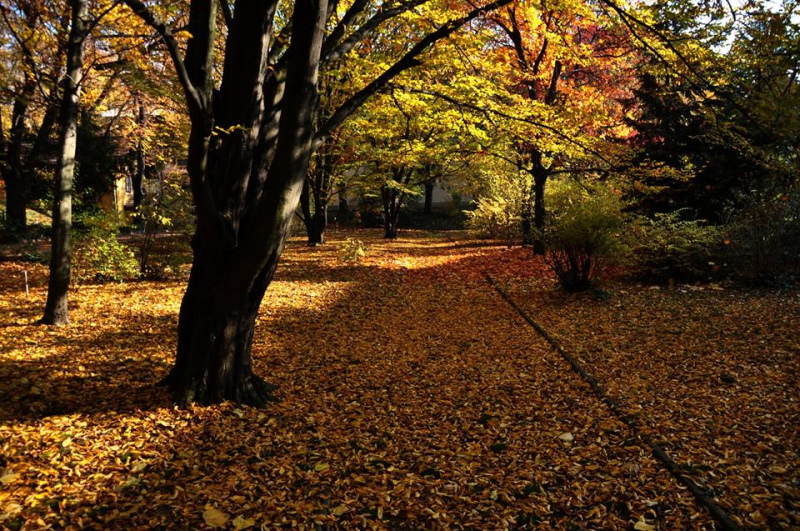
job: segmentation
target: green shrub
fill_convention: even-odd
[[[735,274],[751,281],[772,283],[800,273],[800,191],[796,189],[785,191],[773,191],[752,198],[733,213],[724,231],[728,259]]]
[[[619,198],[609,190],[603,187],[585,188],[572,182],[556,183],[548,189],[550,213],[546,229],[541,236],[548,250],[545,260],[556,275],[563,288],[568,291],[579,291],[589,289],[606,266],[624,262],[628,250],[620,235],[624,221]]]
[[[136,219],[142,230],[143,236],[139,249],[139,269],[142,277],[152,280],[163,280],[179,276],[181,266],[189,262],[191,251],[189,243],[191,233],[194,229],[194,217],[190,195],[187,189],[187,180],[185,174],[177,172],[164,177],[158,194],[147,198],[136,213]]]
[[[138,262],[132,250],[117,240],[118,232],[116,217],[103,212],[95,212],[88,214],[83,214],[76,219],[74,235],[74,242],[72,254],[72,266],[73,278],[76,282],[97,281],[121,281],[137,277],[139,273]]]
[[[509,243],[520,240],[522,235],[522,212],[523,196],[530,183],[525,178],[515,174],[511,175],[503,173],[496,175],[485,175],[486,189],[482,190],[476,194],[477,199],[474,203],[474,210],[466,211],[466,227],[476,236],[481,238],[502,239]]]
[[[478,198],[475,210],[466,212],[467,218],[467,228],[477,236],[484,238],[501,239],[509,241],[518,240],[521,236],[521,216],[519,206],[504,198],[494,197]]]
[[[698,221],[681,219],[682,210],[675,212],[657,215],[653,218],[639,217],[634,224],[631,232],[634,242],[632,246],[636,258],[638,273],[645,278],[662,281],[673,280],[692,281],[712,278],[722,273],[723,250],[724,239],[719,228],[702,224]]]

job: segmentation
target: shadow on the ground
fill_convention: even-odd
[[[115,316],[120,322],[118,331],[111,332],[108,327],[72,327],[37,334],[35,341],[24,337],[31,326],[41,330],[35,323],[40,310],[34,303],[16,307],[10,319],[0,323],[0,328],[19,330],[19,340],[0,344],[0,355],[5,354],[7,359],[0,361],[0,422],[25,421],[57,415],[146,410],[169,406],[171,401],[167,390],[154,386],[170,369],[177,323],[177,314],[157,315],[139,309]],[[484,258],[477,256],[460,257],[440,265],[407,270],[386,268],[376,264],[345,262],[337,259],[337,244],[313,248],[295,244],[290,257],[281,264],[275,280],[279,282],[349,282],[348,291],[356,291],[358,284],[380,278],[387,282],[434,282],[439,274],[447,272],[456,274],[460,271],[479,272],[484,265]],[[343,292],[341,301],[325,307],[271,310],[268,321],[258,324],[257,337],[265,333],[264,326],[277,333],[270,334],[270,342],[279,342],[298,329],[307,328],[311,334],[315,323],[338,321],[353,301]],[[425,234],[412,234],[398,241],[386,241],[372,234],[368,245],[395,248],[398,254],[404,253],[433,259],[459,252],[459,245],[446,237],[435,238],[432,246],[420,247],[419,241]],[[120,298],[134,296],[139,284],[122,287]],[[356,336],[364,321],[356,320],[350,333]],[[22,351],[23,359],[12,359],[7,355],[13,351]],[[268,371],[275,369],[274,360],[265,360]],[[80,312],[80,298],[76,296],[74,312]],[[350,308],[350,312],[365,317],[363,312]],[[26,346],[31,346],[31,356],[27,357]],[[370,295],[381,298],[380,291]],[[269,291],[265,304],[269,308]]]

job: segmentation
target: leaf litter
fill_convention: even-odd
[[[357,263],[337,259],[347,234],[335,234],[330,245],[310,249],[293,241],[262,307],[254,344],[254,367],[259,374],[279,385],[279,401],[262,410],[228,404],[183,410],[173,408],[162,389],[151,387],[170,366],[182,284],[134,282],[82,287],[73,295],[75,324],[54,330],[33,325],[46,295],[46,271],[17,263],[0,263],[0,499],[0,526],[12,529],[69,528],[108,529],[196,528],[535,529],[713,529],[713,522],[568,367],[486,283],[482,272],[489,270],[538,311],[548,306],[549,325],[561,336],[582,321],[602,324],[605,335],[598,339],[576,332],[569,347],[599,345],[605,349],[621,341],[647,341],[635,334],[614,336],[608,313],[550,300],[544,267],[520,251],[412,232],[395,242],[383,242],[375,232],[359,231],[357,236],[369,243],[369,252]],[[599,355],[586,361],[593,368],[603,358],[608,375],[618,375],[618,388],[639,399],[643,416],[672,440],[681,462],[696,465],[712,487],[729,489],[748,503],[761,522],[786,522],[793,497],[774,507],[778,484],[766,479],[782,477],[784,493],[796,488],[796,440],[789,428],[797,415],[797,401],[782,404],[764,421],[776,383],[758,380],[777,377],[781,370],[726,368],[740,385],[756,386],[760,400],[744,410],[744,399],[731,399],[724,424],[717,419],[722,445],[707,437],[712,410],[704,403],[705,390],[668,399],[651,392],[670,378],[641,382],[658,368],[652,358],[671,349],[650,345],[646,350],[628,349],[637,360]],[[643,323],[658,323],[654,300],[630,298],[626,304]],[[750,434],[761,427],[760,447],[725,438],[726,430]],[[687,333],[700,335],[685,344],[709,341],[700,325],[686,322]],[[29,299],[18,279],[27,267],[33,285]],[[792,341],[770,341],[773,351],[790,347]],[[728,455],[724,466],[708,458]],[[783,448],[781,463],[768,457]],[[639,297],[667,294],[644,291]],[[685,386],[701,386],[687,377]]]

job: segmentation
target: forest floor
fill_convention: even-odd
[[[80,286],[72,297],[73,325],[57,329],[35,326],[46,296],[46,269],[39,265],[0,261],[0,529],[179,529],[272,527],[399,529],[715,529],[710,516],[552,348],[486,281],[487,272],[513,299],[555,336],[683,467],[743,528],[796,529],[800,526],[800,396],[800,292],[763,291],[722,286],[678,286],[671,290],[612,280],[598,292],[570,296],[559,291],[543,264],[525,250],[452,239],[440,234],[406,233],[396,242],[384,242],[374,230],[354,234],[337,233],[325,247],[307,248],[299,238],[291,243],[263,305],[255,334],[254,370],[279,387],[276,402],[261,410],[231,404],[176,410],[163,390],[152,386],[170,367],[183,282],[138,282]],[[369,247],[361,262],[341,261],[345,236],[362,238]],[[29,297],[22,282],[25,268],[32,283]]]

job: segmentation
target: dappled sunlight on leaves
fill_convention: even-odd
[[[358,235],[370,248],[358,263],[338,259],[346,234],[335,234],[332,243],[312,249],[293,241],[262,306],[253,347],[255,372],[277,385],[277,401],[263,410],[228,404],[178,410],[154,384],[171,364],[181,283],[130,283],[83,287],[75,295],[74,325],[53,329],[32,325],[45,295],[40,271],[34,271],[31,298],[17,284],[19,265],[2,262],[0,348],[4,423],[0,430],[0,526],[34,528],[42,526],[133,529],[158,527],[238,529],[295,525],[299,527],[623,529],[653,525],[656,529],[713,529],[709,517],[565,364],[486,283],[486,270],[503,283],[554,283],[527,250],[408,232],[395,242],[384,242],[366,230]]]

